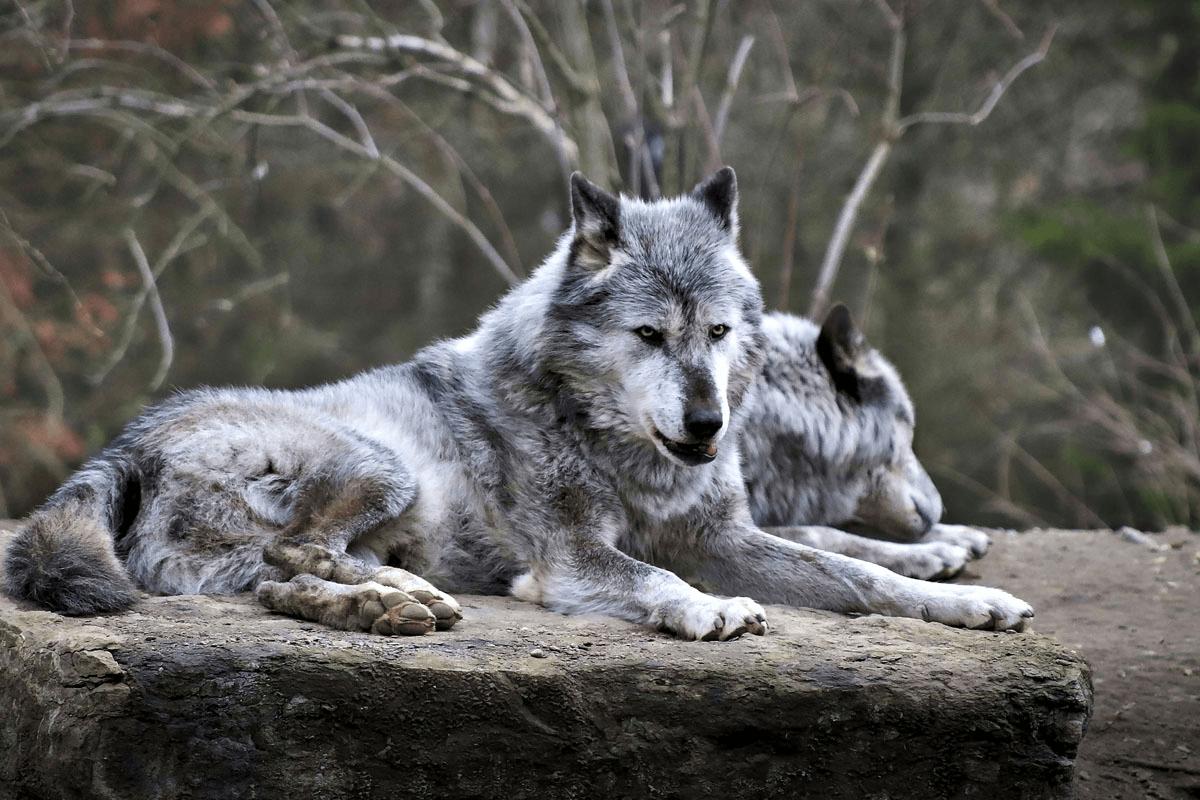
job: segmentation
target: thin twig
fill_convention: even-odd
[[[747,34],[741,40],[729,67],[727,74],[725,87],[719,102],[717,112],[714,121],[714,135],[718,145],[722,140],[735,94],[750,51],[755,41],[754,36]]]
[[[12,325],[17,328],[15,344],[19,347],[22,343],[28,344],[28,349],[46,396],[46,415],[57,421],[62,421],[65,407],[65,395],[62,383],[28,320],[16,304],[5,281],[0,280],[0,318],[11,317]]]
[[[158,368],[149,385],[150,391],[155,391],[162,385],[173,361],[174,353],[174,342],[155,278],[147,259],[145,253],[132,228],[125,228],[124,237],[142,280],[144,289],[148,297],[161,349],[161,355]]]
[[[1050,26],[1037,49],[1016,63],[993,87],[979,108],[974,113],[954,112],[919,112],[901,119],[897,124],[897,134],[902,133],[914,125],[923,123],[979,125],[989,117],[1007,90],[1020,75],[1045,59],[1056,32],[1056,26]]]
[[[1002,24],[1011,36],[1018,41],[1023,41],[1025,37],[1024,33],[1008,14],[999,7],[998,0],[981,0],[982,4],[989,13]]]
[[[137,323],[140,312],[149,297],[150,286],[156,284],[157,279],[176,258],[196,246],[192,237],[198,227],[215,214],[211,208],[202,208],[190,216],[178,229],[160,255],[151,271],[154,282],[147,284],[143,279],[143,286],[131,301],[120,336],[115,347],[98,370],[88,377],[89,384],[96,386],[103,382],[115,367],[123,360],[131,344],[137,329]]]
[[[365,158],[376,160],[386,169],[418,192],[454,224],[465,232],[501,277],[512,286],[518,283],[520,279],[479,228],[456,209],[426,182],[410,169],[387,154],[372,155],[364,146],[311,117],[299,115],[280,115],[243,111],[236,111],[231,115],[237,119],[261,125],[306,128],[342,149]]]

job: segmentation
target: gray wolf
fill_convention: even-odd
[[[876,563],[913,578],[945,578],[960,572],[969,560],[983,555],[991,542],[985,533],[963,526],[939,524],[943,508],[940,495],[913,450],[915,415],[911,400],[894,366],[867,342],[844,306],[833,306],[820,328],[806,319],[779,313],[763,315],[765,358],[763,371],[746,405],[740,441],[747,495],[753,520],[777,536]],[[845,527],[867,532],[888,542],[836,530]]]
[[[736,444],[746,404],[765,358],[761,290],[738,250],[737,188],[734,172],[725,167],[682,197],[650,203],[611,195],[576,173],[569,182],[573,224],[534,275],[499,301],[470,336],[431,345],[407,362],[310,390],[214,389],[184,393],[144,414],[35,512],[10,546],[4,570],[9,593],[62,612],[79,614],[124,609],[135,601],[135,585],[158,594],[253,591],[270,609],[340,628],[406,634],[453,626],[462,612],[449,592],[508,593],[564,613],[600,612],[695,640],[731,639],[768,630],[761,602],[904,616],[975,628],[1021,629],[1033,610],[1001,590],[918,581],[866,562],[819,550],[761,531],[751,517]]]

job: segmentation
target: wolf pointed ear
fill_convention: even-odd
[[[857,401],[862,401],[862,379],[858,367],[861,356],[869,349],[865,338],[856,326],[847,307],[839,302],[828,313],[819,333],[816,344],[817,354],[829,372],[837,390]]]
[[[691,194],[692,198],[704,204],[719,221],[724,230],[736,237],[738,230],[738,221],[737,210],[738,196],[736,176],[734,170],[726,165],[697,185]]]
[[[570,188],[575,240],[573,250],[574,260],[598,268],[608,265],[610,254],[619,241],[619,199],[590,182],[579,172],[574,172],[570,178]]]

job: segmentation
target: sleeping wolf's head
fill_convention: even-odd
[[[861,526],[893,538],[910,541],[924,534],[942,515],[942,499],[913,449],[914,411],[908,392],[892,364],[866,341],[843,305],[833,308],[819,329],[807,320],[784,314],[769,314],[764,321],[766,365],[748,407],[741,440],[744,473],[753,517],[761,525],[804,525]]]
[[[574,223],[560,281],[549,304],[544,353],[549,367],[563,379],[589,426],[624,440],[640,441],[668,463],[695,466],[716,460],[734,417],[755,377],[761,361],[761,293],[737,246],[737,186],[733,170],[725,167],[701,183],[687,196],[647,203],[610,194],[575,173],[570,182]]]
[[[915,424],[914,406],[894,366],[868,343],[854,324],[848,309],[838,304],[829,314],[816,341],[817,354],[827,369],[834,388],[849,411],[846,422],[848,428],[860,428],[860,450],[867,460],[861,473],[860,487],[852,516],[833,524],[858,524],[883,534],[907,540],[922,535],[940,520],[943,510],[941,496],[915,453],[913,445]]]

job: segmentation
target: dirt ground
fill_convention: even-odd
[[[1087,658],[1094,671],[1095,712],[1077,760],[1076,793],[1080,800],[1141,800],[1145,798],[1200,799],[1200,534],[1183,531],[1149,535],[1103,531],[1035,531],[996,534],[992,550],[983,560],[973,563],[963,581],[998,586],[1030,602],[1036,609],[1035,630],[1052,635]]]

